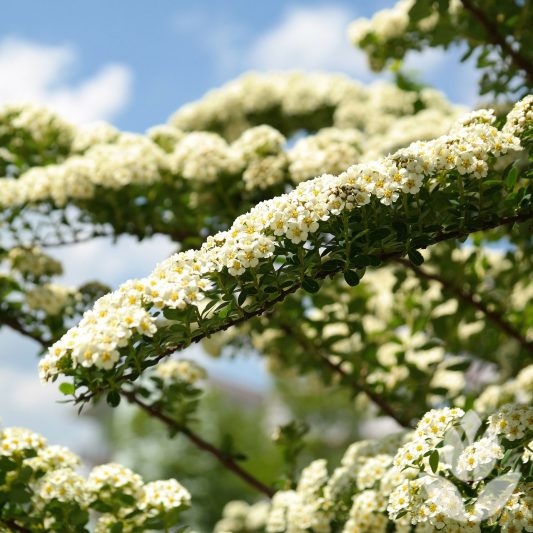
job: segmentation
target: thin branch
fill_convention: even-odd
[[[49,343],[42,338],[38,333],[31,331],[25,328],[19,321],[12,317],[1,315],[0,318],[0,326],[3,325],[7,326],[16,331],[22,335],[31,339],[35,341],[39,344],[45,349],[49,346]]]
[[[348,379],[354,386],[354,388],[358,388],[373,402],[380,407],[382,411],[392,418],[403,427],[412,429],[414,427],[411,422],[405,419],[395,411],[385,399],[367,387],[365,383],[356,381],[353,376],[344,371],[340,365],[332,362],[329,358],[325,357],[322,359],[331,369]]]
[[[498,25],[487,17],[484,11],[478,7],[475,3],[470,0],[460,0],[463,6],[480,24],[486,31],[488,39],[495,45],[499,46],[505,54],[509,56],[517,68],[525,72],[530,84],[533,85],[533,64],[512,47],[500,33]]]
[[[208,331],[204,329],[191,339],[183,342],[179,342],[166,347],[150,362],[154,365],[166,357],[191,345],[215,333],[226,330],[233,326],[238,325],[254,317],[260,316],[272,308],[278,303],[284,301],[287,296],[295,292],[301,288],[301,282],[297,281],[286,289],[281,291],[277,296],[265,302],[256,310],[249,312],[243,310],[241,315],[220,323]],[[525,222],[533,218],[533,212],[528,211],[515,215],[489,220],[472,232],[460,229],[437,234],[429,244],[420,248],[425,248],[448,240],[465,237],[471,233],[491,229],[505,225]],[[105,388],[93,389],[74,397],[75,403],[83,403],[89,401],[94,397],[105,390]],[[404,251],[398,251],[376,254],[382,261],[389,261],[404,256]],[[341,271],[343,266],[334,270],[318,272],[314,277],[318,280],[332,277]],[[139,376],[129,373],[125,373],[115,379],[115,384],[126,381]]]
[[[136,405],[153,417],[158,419],[170,428],[186,436],[196,447],[209,453],[221,464],[251,486],[264,494],[270,498],[274,495],[275,491],[260,481],[242,467],[229,455],[212,444],[206,441],[195,433],[189,428],[179,424],[170,417],[153,406],[146,403],[139,398],[132,392],[122,390],[120,393],[129,402]]]
[[[11,520],[0,519],[0,525],[4,525],[11,531],[17,531],[23,533],[31,533],[31,530],[17,524],[15,521]]]
[[[286,323],[279,327],[289,335],[297,338],[306,350],[310,352],[321,362],[334,372],[341,376],[347,381],[354,391],[364,394],[387,415],[395,420],[401,426],[407,428],[413,428],[412,424],[401,416],[383,397],[373,391],[362,381],[357,380],[353,375],[347,372],[342,368],[341,363],[333,363],[330,359],[313,341],[300,333]]]
[[[409,261],[399,257],[396,261],[409,268],[418,276],[425,279],[435,281],[441,284],[445,290],[453,294],[459,299],[480,311],[500,329],[508,335],[513,338],[529,353],[533,353],[533,343],[529,341],[517,330],[498,313],[488,308],[487,305],[474,294],[453,284],[448,280],[439,275],[431,273],[428,271],[413,264]]]

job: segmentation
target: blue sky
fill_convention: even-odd
[[[291,69],[341,71],[367,83],[376,77],[367,69],[365,57],[346,41],[346,27],[355,17],[368,15],[394,2],[382,0],[374,1],[296,2],[273,0],[267,2],[235,1],[205,1],[187,2],[167,0],[139,1],[94,0],[90,2],[18,0],[4,3],[0,20],[0,104],[16,98],[50,104],[76,123],[104,119],[123,129],[139,132],[164,121],[181,105],[202,96],[206,91],[227,81],[247,70],[282,70]],[[6,425],[27,425],[43,433],[52,440],[83,451],[93,430],[88,422],[74,422],[73,408],[54,403],[57,397],[53,387],[42,387],[37,383],[35,345],[13,333],[1,331],[0,417]],[[173,250],[173,245],[163,238],[140,244],[129,238],[121,238],[118,247],[101,240],[54,252],[64,261],[66,273],[62,281],[75,284],[96,278],[115,286],[130,277],[146,275],[156,263]],[[432,51],[410,57],[407,64],[424,72],[423,79],[444,91],[452,101],[472,106],[476,101],[476,76],[471,65],[458,65],[459,50],[446,52]],[[258,363],[241,362],[220,364],[212,371],[220,376],[231,377],[248,386],[261,386],[266,381]]]
[[[365,81],[371,79],[364,58],[350,46],[345,36],[347,23],[358,16],[366,16],[393,3],[385,0],[369,2],[292,2],[273,0],[268,2],[234,1],[218,2],[214,1],[178,2],[170,0],[143,1],[137,0],[127,2],[96,0],[89,2],[19,0],[4,4],[0,27],[0,61],[7,41],[30,45],[53,54],[63,52],[65,56],[56,59],[57,73],[49,80],[48,94],[64,89],[75,91],[110,68],[122,69],[122,81],[103,80],[102,95],[107,88],[107,98],[117,102],[112,108],[95,114],[111,120],[122,129],[141,131],[156,123],[164,122],[176,108],[248,69],[309,68],[344,71]],[[472,103],[472,77],[470,68],[457,69],[457,53],[431,53],[412,62],[430,72],[425,77],[442,87],[453,100]]]

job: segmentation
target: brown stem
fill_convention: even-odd
[[[43,348],[47,348],[49,344],[38,334],[27,329],[14,318],[8,316],[2,315],[0,318],[0,325],[5,325],[16,331],[22,335],[30,338],[40,344]]]
[[[334,371],[348,379],[353,384],[354,388],[358,389],[362,392],[386,414],[392,418],[403,427],[408,428],[412,428],[414,427],[411,422],[405,419],[395,411],[385,399],[367,387],[365,383],[357,381],[351,375],[344,371],[340,365],[333,362],[328,357],[323,357],[323,361]]]
[[[250,312],[241,309],[239,317],[232,318],[214,327],[208,331],[204,330],[190,340],[174,344],[166,347],[152,360],[153,365],[177,351],[184,349],[193,343],[197,343],[206,337],[234,326],[261,315],[285,299],[289,295],[301,288],[301,282],[297,281],[286,289],[281,291],[277,296],[266,302],[257,309]],[[491,229],[505,225],[524,222],[533,218],[533,212],[524,212],[519,214],[490,220],[478,227],[475,232]],[[444,231],[436,235],[428,245],[420,248],[426,248],[444,241],[464,237],[474,232],[462,229],[451,231]],[[105,388],[93,389],[75,397],[75,403],[83,403],[88,401],[105,390]],[[404,256],[404,250],[375,254],[383,261],[388,261]],[[315,279],[323,279],[329,276],[333,276],[342,270],[343,266],[331,271],[321,271],[314,275]],[[115,383],[128,381],[134,376],[130,373],[125,373],[116,379]]]
[[[490,20],[483,10],[478,7],[475,3],[470,0],[460,0],[463,6],[480,24],[486,31],[488,38],[492,44],[499,46],[505,54],[511,58],[516,67],[524,71],[531,85],[533,85],[533,64],[530,62],[517,51],[506,41],[505,37],[501,35],[497,24]]]
[[[12,520],[6,520],[0,519],[0,525],[4,525],[11,531],[16,531],[26,533],[31,533],[31,530],[19,525],[14,521]]]
[[[354,391],[363,393],[385,413],[396,421],[401,426],[407,428],[413,428],[412,424],[398,413],[394,409],[385,399],[370,389],[364,382],[358,380],[352,375],[343,370],[341,364],[332,362],[328,356],[313,341],[290,326],[286,322],[279,327],[286,333],[298,339],[305,349],[310,352],[321,362],[327,366],[334,372],[346,379]]]
[[[508,335],[513,338],[529,353],[533,353],[533,343],[529,341],[517,330],[498,313],[488,308],[486,304],[475,295],[466,290],[456,286],[446,279],[441,276],[430,272],[413,264],[409,261],[399,257],[396,261],[409,268],[417,275],[422,278],[440,283],[444,289],[453,294],[459,299],[480,311],[499,328]]]
[[[250,473],[242,467],[229,455],[203,439],[187,427],[180,425],[170,417],[153,406],[146,403],[139,398],[132,392],[122,390],[121,395],[126,398],[128,402],[136,405],[153,417],[159,420],[169,427],[185,435],[196,447],[209,453],[221,464],[251,486],[264,494],[270,498],[274,495],[275,491],[257,479]]]

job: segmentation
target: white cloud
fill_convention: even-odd
[[[173,21],[174,30],[189,39],[195,39],[198,45],[208,51],[213,58],[213,67],[219,75],[227,78],[248,69],[265,70],[287,70],[291,69],[308,70],[343,71],[363,80],[367,80],[373,76],[368,67],[366,57],[351,45],[347,36],[347,26],[357,15],[344,6],[332,4],[315,6],[293,6],[286,9],[277,23],[259,34],[253,33],[239,21],[227,19],[213,20],[209,11],[194,8],[189,11],[180,11]],[[211,30],[206,34],[204,30],[207,24]]]
[[[279,23],[258,37],[249,50],[246,59],[247,67],[266,70],[289,69],[345,71],[362,79],[366,79],[371,75],[364,55],[350,44],[347,35],[347,27],[356,15],[345,7],[332,5],[309,7],[292,7],[287,10]]]
[[[314,6],[293,6],[286,9],[277,23],[262,32],[254,33],[237,21],[225,19],[213,21],[209,11],[194,9],[187,12],[180,12],[173,22],[174,29],[208,51],[213,59],[213,69],[224,78],[232,77],[246,70],[316,70],[344,72],[363,82],[368,82],[378,79],[391,79],[391,74],[387,72],[376,74],[369,69],[366,55],[351,44],[347,37],[347,27],[358,15],[345,6],[333,3]],[[447,50],[433,48],[408,53],[405,60],[405,70],[417,73],[420,80],[445,92],[451,101],[473,107],[479,100],[477,82],[478,78],[473,57],[465,63],[460,63],[460,57],[464,51],[459,47],[452,47]],[[208,33],[203,32],[207,24],[212,28]]]
[[[128,102],[131,90],[132,74],[127,66],[120,64],[109,64],[104,66],[93,76],[73,85],[68,83],[67,76],[71,68],[76,65],[78,59],[75,50],[68,45],[54,46],[39,44],[7,36],[0,43],[0,103],[11,101],[31,101],[48,105],[73,122],[81,123],[102,119],[110,119],[123,109]]]

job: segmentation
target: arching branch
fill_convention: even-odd
[[[410,421],[405,419],[401,414],[396,412],[394,408],[381,396],[368,387],[364,381],[359,380],[354,376],[343,369],[341,363],[334,363],[322,349],[313,340],[308,338],[300,331],[287,323],[280,325],[280,329],[290,336],[296,338],[306,351],[310,353],[320,364],[327,367],[336,374],[342,377],[346,382],[355,392],[364,394],[385,414],[392,418],[401,426],[407,428],[412,428]]]
[[[448,280],[438,274],[434,274],[402,258],[396,258],[397,262],[412,270],[416,275],[427,280],[435,281],[442,285],[443,289],[454,295],[459,299],[478,310],[488,319],[506,334],[514,339],[529,353],[533,355],[533,343],[529,341],[511,324],[500,314],[492,310],[476,295],[463,288],[458,287]]]
[[[218,332],[223,331],[247,321],[251,318],[260,316],[269,310],[302,287],[302,282],[298,280],[271,298],[265,300],[257,309],[248,312],[242,308],[240,315],[216,323],[212,327],[199,329],[186,341],[168,344],[160,349],[157,354],[150,362],[151,366],[155,365],[166,357]],[[482,231],[492,229],[504,225],[524,222],[533,218],[533,212],[527,211],[518,214],[497,219],[493,217],[481,224],[477,224],[476,231]],[[452,239],[464,238],[471,233],[467,228],[450,231],[443,231],[435,235],[431,241],[426,244],[427,247]],[[75,395],[74,402],[78,404],[84,404],[107,390],[105,386],[99,386]],[[376,256],[383,262],[400,258],[404,255],[404,251],[377,253]],[[323,279],[334,276],[344,269],[340,266],[331,270],[323,270],[316,273],[315,279]],[[135,379],[138,375],[127,370],[115,379],[115,385]]]
[[[249,472],[237,463],[235,459],[212,444],[203,439],[189,428],[184,426],[180,425],[170,417],[155,407],[146,403],[132,392],[122,390],[121,395],[130,403],[136,405],[152,417],[158,419],[170,428],[184,435],[198,448],[210,454],[222,465],[255,489],[269,497],[272,497],[275,491],[256,478]]]
[[[488,41],[497,46],[510,58],[517,68],[525,72],[530,85],[533,85],[533,64],[518,51],[513,48],[511,44],[506,41],[505,37],[501,35],[497,24],[490,19],[483,10],[470,0],[461,0],[464,9],[470,13],[480,24],[485,29]]]
[[[4,315],[0,315],[0,326],[3,325],[8,326],[8,327],[24,336],[33,340],[39,344],[44,350],[49,346],[52,341],[49,342],[44,340],[39,334],[33,331],[29,330],[24,326],[14,317]]]

